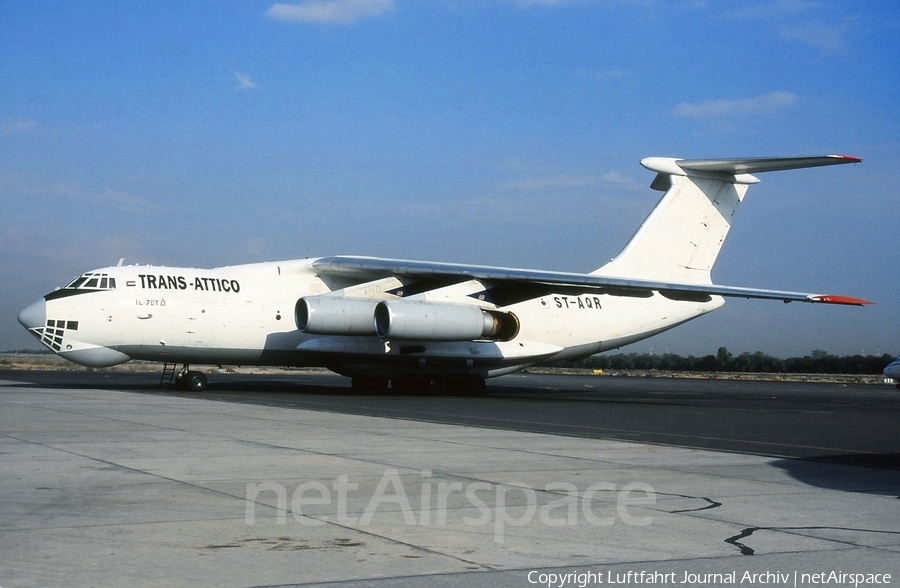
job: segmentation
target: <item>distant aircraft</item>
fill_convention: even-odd
[[[165,362],[164,371],[181,389],[202,390],[208,385],[204,373],[190,370],[190,364],[297,366],[322,366],[352,379],[353,388],[371,391],[426,391],[479,394],[486,378],[508,374],[540,362],[577,359],[639,341],[719,308],[728,297],[850,305],[869,304],[865,300],[840,296],[713,285],[710,272],[748,186],[759,181],[752,173],[861,162],[859,158],[841,155],[807,157],[700,160],[645,158],[641,165],[657,174],[650,187],[666,193],[621,253],[610,262],[587,274],[351,256],[338,256],[203,269],[121,265],[87,272],[21,311],[17,320],[40,341],[58,355],[84,366],[107,367],[135,359]],[[175,378],[176,363],[184,366]]]
[[[898,388],[900,388],[900,357],[896,357],[890,364],[884,368],[883,373],[885,377],[893,379],[896,383]]]

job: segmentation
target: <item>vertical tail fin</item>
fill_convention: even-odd
[[[645,168],[658,173],[650,187],[666,193],[617,258],[592,273],[600,275],[703,284],[711,284],[710,273],[749,185],[759,181],[751,173],[860,162],[857,157],[831,155],[812,157],[706,160],[684,160],[668,158],[646,158],[640,162]]]

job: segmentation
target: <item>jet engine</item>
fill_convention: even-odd
[[[507,341],[515,337],[519,329],[519,323],[515,314],[484,309],[471,305],[414,301],[388,300],[377,303],[374,312],[375,333],[384,338],[429,341],[464,341],[480,339]]]
[[[348,298],[332,296],[311,296],[298,299],[295,308],[295,321],[299,330],[308,334],[331,335],[374,335],[375,331],[373,319],[374,313],[378,300],[362,298]]]

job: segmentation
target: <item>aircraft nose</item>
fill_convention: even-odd
[[[21,311],[18,315],[18,321],[28,330],[40,328],[44,327],[46,323],[46,302],[42,299],[33,303]]]

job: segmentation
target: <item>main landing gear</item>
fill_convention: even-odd
[[[189,364],[185,363],[180,372],[176,374],[177,364],[173,364],[165,363],[161,377],[160,384],[160,388],[173,388],[173,383],[176,390],[198,392],[203,391],[207,388],[207,378],[204,373],[197,371],[191,371]]]
[[[352,388],[359,392],[375,394],[383,394],[388,392],[388,385],[393,393],[404,395],[442,395],[479,396],[483,394],[486,387],[484,378],[476,375],[451,375],[447,376],[429,375],[412,375],[396,377],[391,379],[371,377],[352,377]]]
[[[207,378],[204,373],[197,371],[186,371],[188,365],[176,378],[175,383],[176,389],[187,391],[197,392],[204,391],[207,387]]]

